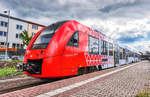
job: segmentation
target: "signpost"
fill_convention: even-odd
[[[6,11],[4,11],[4,13],[8,13],[8,21],[7,30],[6,39],[5,48],[6,46],[5,55],[5,59],[7,62],[8,50],[8,38],[9,26],[10,13],[10,10]]]

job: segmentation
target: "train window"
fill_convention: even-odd
[[[77,30],[72,36],[69,41],[67,45],[70,46],[78,47],[79,45],[79,32]]]
[[[124,49],[120,48],[120,59],[123,59],[123,50]]]
[[[101,54],[104,55],[104,41],[102,39],[101,44],[101,50],[102,48]]]
[[[99,39],[99,55],[101,55],[101,39]]]
[[[137,53],[136,55],[135,53],[135,57],[138,57]]]
[[[107,41],[102,40],[101,45],[102,50],[101,54],[103,55],[107,55],[108,51],[107,52],[108,46],[108,45]]]
[[[55,33],[59,28],[59,27],[65,23],[67,21],[62,21],[64,22],[58,22],[54,24],[52,24],[45,28],[40,34],[34,42],[31,48],[32,49],[46,49],[50,41]]]
[[[109,43],[109,56],[113,56],[113,47],[112,43]]]
[[[99,39],[92,36],[89,36],[88,47],[89,45],[89,54],[99,54]]]
[[[129,57],[129,50],[126,49],[125,55],[126,53],[126,58]]]
[[[130,57],[132,57],[132,53],[130,51]]]
[[[129,50],[129,57],[131,57],[131,52]]]
[[[123,58],[124,60],[126,56],[125,52],[125,49],[123,49]]]

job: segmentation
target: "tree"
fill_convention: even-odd
[[[28,45],[32,38],[31,35],[30,37],[28,33],[25,29],[20,35],[21,39],[23,42],[23,46],[28,46]]]

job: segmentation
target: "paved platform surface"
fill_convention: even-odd
[[[136,94],[142,91],[144,91],[144,88],[149,87],[150,89],[150,62],[146,61],[145,61],[140,64],[136,65],[114,75],[102,81],[98,81],[93,85],[84,89],[80,90],[80,91],[75,93],[69,96],[72,97],[135,97]]]
[[[142,91],[146,86],[150,85],[150,62],[146,61],[142,61],[144,62],[140,62],[113,68],[108,69],[83,75],[70,78],[57,81],[41,85],[28,88],[12,92],[0,95],[0,97],[36,97],[34,96],[43,97],[51,97],[50,95],[58,97],[83,97],[135,97],[136,94]],[[92,80],[87,83],[86,82],[90,79],[92,79]],[[95,78],[94,81],[92,78]],[[113,72],[115,72],[114,73],[110,73]],[[116,72],[113,71],[118,71]]]

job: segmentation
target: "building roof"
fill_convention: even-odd
[[[46,25],[43,25],[29,21],[18,18],[10,16],[10,18],[16,20],[28,23],[33,24],[40,26],[46,27],[44,26]],[[8,18],[8,15],[7,15],[0,13],[0,16]]]

